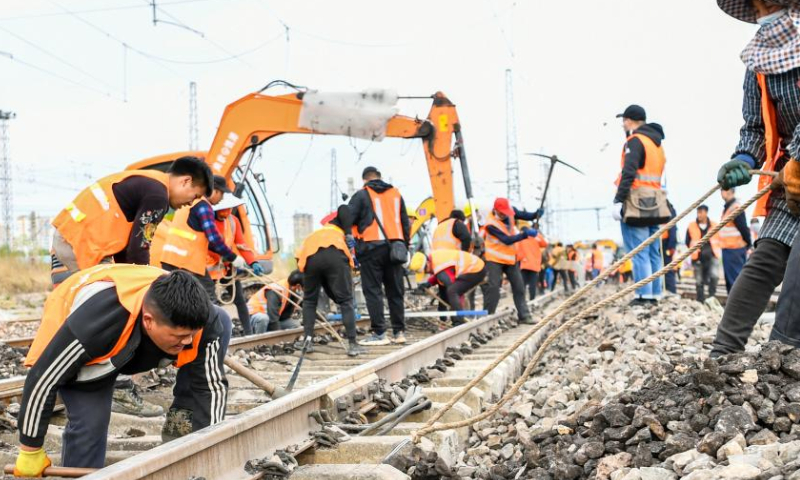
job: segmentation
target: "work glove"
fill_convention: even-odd
[[[33,451],[26,451],[20,449],[13,472],[14,476],[21,477],[42,477],[44,471],[47,467],[51,466],[51,462],[43,448]]]
[[[772,185],[773,190],[780,188],[784,189],[788,209],[796,216],[800,216],[800,164],[797,160],[791,159],[779,173],[777,178],[773,180]]]
[[[352,234],[348,234],[346,235],[345,236],[345,241],[348,248],[352,250],[356,247],[356,242]]]
[[[424,295],[425,293],[426,295],[427,290],[433,286],[430,283],[426,282],[424,283],[418,284],[416,288],[415,293]]]
[[[546,211],[542,208],[540,208],[534,213],[536,213],[537,219],[538,219],[542,218],[545,212]]]
[[[527,227],[522,230],[527,234],[528,238],[535,238],[538,234],[538,230],[534,228]]]
[[[235,260],[232,262],[232,266],[236,269],[238,270],[247,268],[247,264],[246,262],[241,256],[237,256]]]
[[[750,172],[752,166],[745,161],[740,159],[734,159],[725,163],[718,171],[717,180],[720,186],[724,189],[728,189],[747,184],[751,181],[752,176]]]
[[[260,276],[264,275],[265,274],[265,270],[264,269],[258,261],[254,262],[250,265],[252,270],[255,275]]]
[[[616,202],[612,205],[611,210],[611,211],[613,218],[617,221],[621,221],[622,219],[622,203],[620,202]]]

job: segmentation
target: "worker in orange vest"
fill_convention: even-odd
[[[591,267],[591,278],[592,280],[596,278],[604,268],[605,263],[604,256],[603,252],[599,249],[597,243],[593,243],[591,249],[591,255],[589,260]]]
[[[441,249],[453,249],[465,251],[470,251],[472,244],[472,240],[470,232],[466,223],[466,217],[463,211],[454,208],[450,214],[449,218],[438,224],[433,234],[432,241],[432,247],[434,250]]]
[[[719,237],[722,253],[723,269],[727,293],[730,292],[747,259],[747,252],[751,248],[752,242],[745,213],[743,212],[719,231]],[[735,197],[735,188],[721,190],[721,196],[725,202],[722,218],[726,217],[729,213],[739,207]]]
[[[83,270],[81,275],[74,275],[66,280],[48,296],[39,328],[28,352],[25,363],[30,369],[26,377],[18,419],[20,448],[14,475],[37,478],[51,462],[43,448],[58,394],[66,407],[68,421],[62,436],[61,464],[66,467],[100,468],[104,466],[113,390],[116,377],[123,371],[129,374],[148,371],[171,362],[179,369],[173,405],[188,410],[192,431],[223,421],[225,414],[228,385],[222,363],[228,346],[224,339],[225,311],[211,305],[206,293],[190,274],[180,271],[169,273],[154,267],[123,264],[103,264]]]
[[[362,288],[371,322],[371,335],[361,341],[361,345],[386,345],[390,343],[404,344],[406,340],[404,333],[405,329],[404,312],[404,264],[408,259],[394,258],[391,254],[391,249],[404,243],[407,251],[410,238],[411,224],[408,217],[405,203],[398,189],[382,180],[380,171],[376,167],[368,166],[362,172],[364,188],[353,195],[349,203],[355,228],[356,245],[355,250],[360,266]],[[384,290],[389,309],[392,332],[391,339],[386,336],[387,329],[384,314]]]
[[[299,271],[303,273],[303,323],[305,339],[313,338],[319,297],[321,289],[339,306],[348,342],[347,354],[353,358],[367,351],[357,342],[353,296],[353,285],[351,272],[355,265],[351,251],[350,241],[347,237],[352,229],[352,215],[348,206],[343,205],[338,208],[336,216],[321,228],[315,231],[303,240],[297,255]],[[308,348],[313,352],[313,345]]]
[[[485,247],[484,257],[487,265],[488,282],[484,291],[484,309],[493,314],[496,310],[500,297],[500,289],[504,273],[510,284],[518,318],[521,323],[533,324],[533,320],[525,299],[525,290],[517,259],[517,253],[514,245],[528,237],[535,237],[539,234],[535,229],[525,227],[519,233],[515,227],[515,219],[532,221],[541,217],[543,211],[529,212],[513,208],[507,198],[497,198],[494,203],[493,209],[487,218],[483,232]]]
[[[721,252],[719,234],[712,236],[710,241],[705,244],[697,251],[693,253],[691,257],[694,273],[696,288],[696,300],[703,303],[706,298],[703,286],[708,285],[709,297],[715,297],[718,280],[718,268]],[[717,224],[708,218],[708,206],[700,205],[697,209],[697,218],[688,227],[685,240],[686,246],[692,249],[706,233],[714,228]]]
[[[666,162],[666,158],[663,146],[664,134],[662,126],[656,123],[648,123],[645,109],[638,105],[630,105],[617,117],[622,119],[626,139],[621,156],[621,171],[616,181],[617,188],[611,215],[620,222],[623,241],[627,251],[631,251],[643,243],[659,229],[658,219],[636,218],[627,217],[623,207],[635,192],[662,190],[661,182]],[[658,271],[663,265],[659,242],[654,242],[633,257],[633,280],[638,282]],[[637,289],[635,299],[631,302],[631,306],[642,305],[647,306],[656,304],[662,295],[662,279],[658,278],[653,281]]]
[[[542,249],[547,247],[548,243],[540,231],[536,236],[528,236],[521,241],[514,244],[519,265],[523,281],[527,287],[530,301],[535,300],[538,286],[538,278],[542,265]],[[517,225],[520,229],[530,227],[530,222],[518,221]]]
[[[255,335],[268,332],[301,327],[301,322],[291,319],[295,309],[294,303],[300,303],[297,299],[292,297],[292,293],[299,294],[303,288],[303,274],[298,270],[293,270],[287,278],[274,283],[268,284],[251,296],[247,303]]]
[[[244,204],[243,200],[230,193],[226,193],[218,204],[213,206],[216,228],[222,235],[225,245],[243,258],[246,264],[250,265],[254,275],[262,275],[266,272],[256,258],[255,254],[246,241],[240,220],[234,212],[234,208]],[[232,265],[223,261],[220,255],[208,249],[206,270],[213,281],[219,281],[226,277],[232,277],[231,283],[226,288],[233,297],[233,303],[237,310],[238,318],[242,326],[244,336],[254,333],[242,283]]]
[[[744,351],[749,336],[767,306],[776,287],[783,282],[782,292],[789,292],[784,273],[790,274],[790,251],[796,238],[800,221],[792,212],[800,196],[800,148],[799,125],[800,98],[796,95],[798,77],[798,36],[787,32],[793,32],[798,13],[795,2],[755,0],[728,0],[717,2],[724,12],[740,21],[760,26],[741,55],[746,68],[744,77],[742,107],[744,123],[740,130],[740,137],[731,159],[720,168],[717,179],[722,188],[731,188],[749,183],[751,179],[750,168],[778,172],[782,179],[773,183],[773,191],[757,203],[753,217],[765,217],[753,252],[747,261],[729,294],[712,348],[711,357]],[[780,302],[774,330],[781,330],[787,338],[786,326],[780,322]],[[767,186],[773,180],[769,177],[759,176],[758,189]]]
[[[132,170],[110,175],[99,180],[79,193],[53,220],[54,232],[51,253],[51,273],[53,285],[57,285],[76,272],[103,263],[126,263],[148,265],[150,260],[149,247],[156,228],[170,208],[178,209],[211,192],[211,170],[201,159],[193,157],[183,157],[173,161],[166,173],[155,170]]]
[[[446,300],[452,310],[464,310],[463,296],[483,281],[486,276],[485,262],[476,256],[464,251],[452,249],[437,249],[432,251],[430,258],[431,268],[433,274],[426,283],[419,284],[418,289],[423,290],[438,284],[440,297]],[[463,316],[455,316],[452,321],[453,327],[465,323]],[[443,311],[448,308],[440,303],[439,310]]]

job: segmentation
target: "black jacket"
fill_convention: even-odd
[[[357,226],[358,232],[362,233],[374,222],[374,214],[369,194],[366,189],[367,186],[378,193],[382,193],[391,188],[396,188],[391,185],[381,180],[372,180],[365,185],[365,188],[360,190],[353,195],[348,205],[351,211],[353,220],[353,225]],[[400,210],[400,218],[403,231],[404,240],[407,245],[410,240],[410,236],[411,224],[406,209],[404,201],[401,195]],[[357,249],[360,252],[366,252],[379,245],[385,244],[386,240],[381,240],[369,242],[363,242],[359,240],[359,245]]]
[[[639,139],[634,137],[626,143],[625,150],[625,161],[622,169],[620,183],[615,196],[614,203],[622,203],[626,201],[630,193],[631,186],[636,176],[637,171],[645,166],[645,149],[642,143]],[[662,141],[665,137],[662,126],[656,123],[644,124],[632,133],[644,135],[653,141],[657,146],[661,145]]]
[[[116,287],[112,287],[95,291],[71,313],[26,376],[18,422],[21,444],[32,447],[39,447],[43,445],[59,388],[66,385],[91,391],[93,384],[111,381],[119,374],[134,374],[169,365],[176,359],[160,350],[143,331],[140,314],[127,345],[106,368],[87,367],[88,361],[106,354],[115,346],[131,314],[119,303]],[[192,426],[196,430],[221,421],[224,415],[228,383],[224,373],[222,354],[228,345],[221,345],[225,312],[220,309],[212,308],[201,338],[197,358],[180,369],[188,371],[188,375],[178,375],[178,383],[189,381],[188,387],[176,384],[175,390],[183,389],[191,392],[190,405],[180,405],[193,411]]]

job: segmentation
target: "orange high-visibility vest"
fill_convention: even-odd
[[[490,234],[487,228],[483,228],[482,232],[485,243],[485,259],[492,262],[509,265],[516,264],[516,250],[514,245],[506,245],[494,236]],[[512,236],[517,234],[517,230],[513,225],[513,218],[510,227],[498,219],[493,210],[488,216],[486,222],[485,227],[494,226],[507,235]]]
[[[110,282],[114,283],[120,303],[130,315],[121,335],[114,347],[107,353],[89,361],[86,365],[93,365],[107,361],[119,353],[127,345],[141,311],[144,296],[154,281],[168,272],[149,266],[122,264],[101,264],[71,276],[59,285],[47,298],[44,309],[40,326],[28,352],[25,363],[29,367],[33,366],[71,313],[73,304],[81,289],[95,282]],[[174,365],[180,367],[194,360],[197,356],[199,343],[202,335],[202,328],[194,334],[192,348],[181,351]]]
[[[191,209],[200,202],[208,202],[204,199],[197,199],[188,207],[184,207],[176,211],[172,222],[167,231],[161,255],[161,262],[189,271],[198,275],[205,275],[206,269],[206,261],[208,249],[208,240],[204,232],[195,230],[189,226],[188,221]]]
[[[461,246],[461,241],[453,235],[452,230],[456,221],[455,219],[447,219],[438,225],[434,232],[432,242],[432,247],[434,250],[441,249],[451,249],[460,250]]]
[[[388,189],[381,193],[378,193],[368,187],[364,188],[368,192],[375,216],[379,218],[389,240],[404,240],[404,234],[401,219],[401,196],[398,190],[393,187]],[[383,233],[378,226],[377,222],[373,218],[373,222],[362,232],[358,232],[356,237],[366,242],[382,240],[386,239]]]
[[[663,145],[656,145],[654,141],[645,135],[637,133],[628,137],[621,156],[621,170],[624,168],[625,160],[625,151],[627,147],[627,143],[635,137],[641,141],[645,151],[645,162],[644,167],[637,170],[637,173],[631,186],[631,189],[637,189],[641,187],[647,187],[659,190],[661,189],[661,181],[666,161]],[[615,183],[618,186],[621,180],[621,172]]]
[[[225,245],[229,247],[234,253],[239,254],[239,247],[235,244],[236,224],[235,217],[231,214],[222,221],[216,220],[215,222],[219,231],[221,232]],[[221,259],[220,255],[210,250],[207,250],[206,267],[210,277],[215,281],[224,277],[226,270],[225,266]]]
[[[547,246],[547,242],[540,233],[535,237],[529,237],[521,241],[514,244],[516,251],[517,259],[520,263],[520,269],[536,272],[541,271],[542,256],[541,249]]]
[[[351,268],[354,268],[354,261],[345,241],[344,231],[337,226],[329,223],[311,234],[304,240],[297,254],[298,263],[298,267],[301,272],[305,271],[306,263],[309,257],[315,254],[318,250],[332,246],[343,252],[348,258]]]
[[[688,228],[690,239],[689,249],[690,248],[697,244],[702,237],[703,236],[697,221],[693,221]],[[719,233],[711,238],[710,242],[712,249],[715,258],[721,258],[721,253]],[[691,258],[694,262],[699,259],[701,249],[692,254]],[[708,222],[708,231],[712,230],[717,224],[709,219]]]
[[[450,267],[455,268],[456,277],[466,274],[481,272],[485,267],[485,262],[478,257],[467,252],[453,249],[434,250],[431,254],[432,271],[435,275]]]
[[[778,131],[777,114],[775,107],[769,96],[767,85],[766,76],[763,74],[757,73],[757,79],[761,92],[761,104],[762,120],[764,125],[765,147],[766,159],[761,169],[765,171],[775,171],[776,164],[783,155],[783,151],[780,146],[782,140]],[[753,215],[755,217],[762,217],[767,215],[767,205],[772,192],[770,192],[758,199]],[[760,191],[772,182],[772,177],[764,175],[759,177],[758,187]]]
[[[592,268],[598,270],[603,270],[604,264],[604,254],[598,249],[593,249],[592,252]]]
[[[247,301],[249,315],[253,315],[257,313],[266,314],[268,304],[266,295],[268,291],[276,291],[281,299],[281,304],[278,312],[282,315],[288,304],[289,291],[293,289],[289,286],[288,279],[285,279],[278,282],[269,284],[263,287]]]
[[[116,173],[103,178],[81,191],[70,204],[58,214],[52,223],[55,228],[71,246],[75,254],[78,265],[81,270],[98,264],[106,257],[116,254],[127,247],[134,222],[128,222],[117,201],[113,191],[113,186],[128,178],[135,176],[147,177],[159,181],[167,190],[169,185],[168,174],[153,170],[135,170]]]
[[[748,245],[732,221],[722,228],[719,233],[720,241],[720,247],[723,249],[738,249],[746,247]],[[739,207],[739,204],[734,202],[731,206],[724,211],[722,218],[725,218],[730,212]]]

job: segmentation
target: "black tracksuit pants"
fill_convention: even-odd
[[[518,264],[502,264],[490,261],[486,261],[486,268],[488,276],[487,288],[484,293],[484,308],[490,314],[495,313],[500,299],[500,290],[504,273],[510,284],[515,305],[520,320],[531,316],[525,298],[525,288]]]
[[[776,310],[776,319],[769,340],[778,340],[786,344],[796,347],[800,347],[800,235],[797,235],[790,251],[782,283],[782,287]],[[734,288],[738,285],[747,266],[752,261],[751,257],[734,284]],[[759,248],[764,240],[759,241]]]
[[[784,282],[796,280],[796,273],[787,271],[787,262],[790,258],[790,248],[779,241],[769,238],[759,239],[753,253],[745,265],[733,286],[727,300],[723,316],[718,327],[711,355],[716,356],[734,352],[743,351],[750,335],[758,319],[764,311],[775,288],[783,281],[784,283],[783,292],[797,294]],[[786,300],[787,304],[783,306],[784,314],[791,312],[793,300]],[[786,281],[783,272],[787,272]],[[778,321],[776,316],[776,328],[777,330]],[[778,310],[782,308],[779,302]]]
[[[393,333],[397,334],[405,330],[404,313],[404,286],[403,282],[404,270],[402,265],[394,264],[390,261],[390,248],[388,242],[373,248],[358,257],[361,267],[362,288],[371,322],[371,328],[372,332],[379,335],[384,333],[387,329],[384,314],[384,289],[388,305]]]
[[[447,301],[452,310],[464,310],[462,298],[469,290],[481,283],[486,276],[486,268],[478,272],[459,275],[454,281],[451,281],[449,276],[443,272],[436,276],[439,281],[439,296]],[[465,322],[462,317],[458,316],[453,319],[453,325],[459,325]],[[439,308],[440,311],[446,310],[446,306],[440,303]]]
[[[321,290],[339,306],[348,339],[354,341],[356,337],[355,313],[353,299],[353,286],[351,268],[347,256],[335,247],[328,247],[319,250],[308,258],[305,265],[303,281],[304,296],[302,306],[304,335],[308,337],[313,336],[317,309]]]
[[[527,286],[529,294],[529,300],[531,301],[536,298],[537,290],[539,282],[539,272],[528,270],[522,269],[521,274],[525,285]]]

